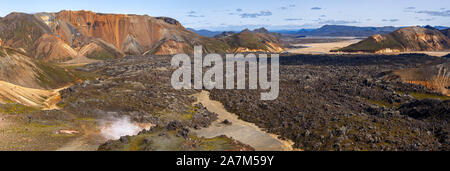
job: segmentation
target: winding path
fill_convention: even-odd
[[[207,108],[208,111],[213,112],[218,114],[218,120],[213,123],[210,127],[192,131],[201,136],[207,138],[212,138],[217,136],[224,135],[231,137],[241,142],[249,145],[253,147],[257,151],[290,151],[295,150],[292,148],[293,142],[289,141],[280,140],[277,135],[271,134],[266,132],[262,130],[254,124],[239,119],[237,115],[228,112],[220,102],[211,100],[210,95],[208,91],[203,91],[192,96],[197,98],[196,104],[200,103]],[[232,125],[227,125],[221,124],[225,120],[232,122]]]

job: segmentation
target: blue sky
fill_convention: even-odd
[[[278,29],[288,29],[315,28],[327,24],[351,25],[360,26],[400,26],[423,25],[437,25],[450,26],[450,0],[326,0],[69,0],[5,0],[0,7],[0,16],[4,16],[11,12],[24,12],[28,13],[45,12],[56,12],[62,10],[89,10],[97,12],[110,13],[145,14],[152,16],[165,16],[175,18],[187,27],[199,29],[222,30],[241,30],[245,28],[254,28],[263,26],[273,30]]]

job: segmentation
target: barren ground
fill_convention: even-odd
[[[239,119],[237,115],[228,112],[220,102],[211,100],[209,97],[209,92],[205,91],[201,91],[203,92],[193,95],[199,100],[195,103],[200,103],[207,108],[208,111],[218,114],[218,120],[212,123],[210,127],[194,131],[198,136],[202,136],[208,138],[216,137],[221,135],[225,135],[233,138],[239,141],[249,145],[253,147],[258,151],[291,151],[293,143],[292,142],[278,139],[278,135],[270,134],[264,131],[252,123],[246,122]],[[231,125],[226,125],[222,123],[225,119],[232,123]]]

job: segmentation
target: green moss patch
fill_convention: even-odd
[[[99,151],[230,151],[237,150],[241,148],[245,145],[239,143],[227,137],[223,136],[212,138],[206,138],[198,137],[194,134],[190,134],[188,140],[182,137],[177,135],[178,130],[169,131],[164,128],[158,127],[160,128],[154,128],[150,131],[140,134],[136,136],[130,136],[121,138],[121,140],[109,141],[103,145],[99,147]],[[251,149],[248,146],[247,149]]]
[[[0,113],[9,114],[13,114],[18,115],[31,113],[37,111],[38,111],[38,109],[30,107],[20,104],[10,102],[12,103],[0,104]]]
[[[428,99],[438,99],[442,101],[449,100],[450,100],[450,97],[441,95],[434,94],[420,93],[413,92],[411,93],[410,94],[410,95],[419,100]]]
[[[106,50],[97,50],[99,51],[94,51],[86,55],[86,57],[93,59],[101,60],[105,60],[116,59],[122,56],[119,54],[114,53]]]
[[[66,70],[65,69],[55,65],[54,64],[46,63],[39,61],[40,62],[36,62],[37,66],[43,71],[38,73],[37,78],[38,81],[40,86],[46,88],[58,88],[66,85],[76,80],[76,77],[71,73]]]

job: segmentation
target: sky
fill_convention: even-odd
[[[378,26],[413,26],[417,25],[450,26],[450,0],[69,0],[0,0],[1,4],[0,9],[0,16],[4,16],[12,12],[36,13],[41,12],[57,12],[63,10],[88,10],[96,12],[109,13],[140,14],[146,14],[152,16],[164,16],[174,18],[181,22],[185,27],[218,31],[228,30],[235,31],[247,28],[251,29],[265,27],[271,30],[290,30],[316,28],[327,25]]]

